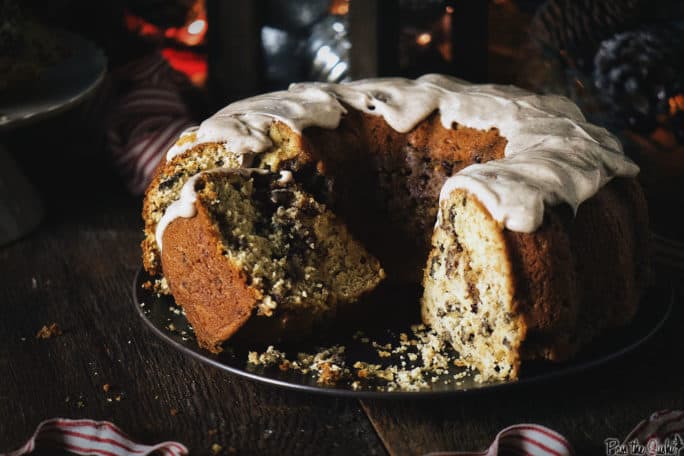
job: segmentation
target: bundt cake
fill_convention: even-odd
[[[566,359],[602,330],[631,320],[647,279],[647,219],[644,198],[634,177],[639,169],[623,154],[619,142],[607,131],[586,122],[578,108],[564,97],[536,95],[511,86],[473,85],[443,75],[427,75],[417,79],[372,79],[343,84],[307,83],[233,103],[181,136],[158,168],[144,200],[145,238],[142,243],[144,268],[158,280],[159,292],[171,293],[185,311],[201,345],[215,352],[234,333],[275,339],[307,331],[373,292],[381,281],[423,282],[422,319],[453,345],[466,363],[479,369],[483,379],[516,379],[522,358]]]
[[[338,306],[357,301],[363,293],[373,289],[385,275],[379,263],[365,248],[352,238],[347,229],[325,206],[306,193],[293,179],[290,170],[274,174],[263,169],[241,168],[216,169],[195,175],[184,189],[194,192],[190,206],[196,207],[196,216],[189,218],[181,218],[166,228],[162,262],[165,277],[171,286],[175,298],[183,307],[200,343],[212,351],[249,320],[253,313],[270,318],[256,318],[251,324],[254,335],[301,331],[334,312]],[[177,206],[187,204],[190,199],[182,197],[166,211],[182,210]]]

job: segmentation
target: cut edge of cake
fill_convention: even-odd
[[[424,278],[424,291],[421,308],[423,321],[449,342],[460,355],[463,362],[477,368],[484,379],[494,378],[505,379],[517,378],[520,364],[520,349],[527,332],[525,319],[518,310],[514,296],[514,281],[506,243],[501,226],[478,201],[463,190],[456,190],[441,205],[432,241],[432,250],[428,258]]]
[[[176,219],[165,230],[161,262],[173,296],[183,308],[196,333],[200,345],[214,352],[220,351],[220,344],[241,329],[257,336],[261,332],[277,334],[283,330],[292,333],[335,313],[339,307],[356,301],[379,284],[385,276],[379,261],[351,236],[343,223],[322,204],[300,187],[287,172],[278,174],[259,169],[229,169],[202,173],[187,185],[192,185],[196,194],[194,217]]]

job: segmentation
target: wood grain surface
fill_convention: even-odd
[[[681,300],[663,332],[627,358],[587,373],[507,392],[429,401],[353,401],[286,391],[239,378],[187,358],[156,338],[142,323],[130,304],[133,275],[140,264],[138,243],[141,239],[140,198],[127,196],[100,146],[56,128],[40,135],[24,132],[2,139],[43,195],[47,211],[46,221],[32,234],[0,249],[0,452],[14,449],[27,439],[41,420],[57,416],[111,420],[145,444],[172,438],[186,444],[193,454],[211,454],[212,444],[220,444],[223,454],[367,454],[416,455],[431,451],[485,449],[502,427],[521,422],[537,422],[562,432],[575,446],[578,454],[603,454],[603,439],[625,436],[634,425],[657,409],[684,407],[682,323]],[[37,340],[36,331],[53,321],[62,328],[62,336]],[[44,150],[46,137],[54,147],[50,152]]]
[[[391,455],[411,455],[431,451],[443,451],[457,448],[486,449],[500,429],[519,423],[539,423],[560,432],[572,443],[578,455],[605,454],[604,439],[611,437],[623,439],[640,421],[659,409],[684,409],[684,345],[681,332],[682,311],[677,309],[660,334],[633,353],[620,360],[587,372],[537,385],[522,386],[505,394],[484,394],[461,398],[395,403],[384,401],[363,401],[363,407]]]

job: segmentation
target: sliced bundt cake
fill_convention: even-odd
[[[203,345],[214,350],[238,329],[263,328],[252,332],[276,339],[292,328],[294,333],[307,331],[343,305],[371,292],[387,273],[387,281],[419,281],[423,275],[422,317],[460,352],[466,362],[480,369],[483,379],[512,379],[518,376],[521,358],[565,359],[603,330],[630,320],[646,283],[648,231],[645,202],[635,178],[638,169],[623,153],[619,142],[605,130],[587,122],[575,104],[559,96],[540,96],[510,86],[474,85],[438,74],[416,79],[373,79],[344,84],[295,84],[287,91],[271,93],[233,103],[182,136],[159,168],[145,195],[143,257],[146,270],[164,283],[185,310]]]
[[[288,170],[275,175],[262,169],[224,169],[201,173],[188,180],[181,191],[182,196],[168,208],[166,213],[193,211],[195,216],[179,218],[167,228],[160,244],[163,271],[174,297],[183,307],[201,346],[217,352],[221,343],[241,328],[258,338],[261,330],[263,339],[277,339],[286,331],[304,331],[314,323],[335,314],[339,307],[356,301],[365,293],[373,289],[385,276],[378,261],[353,239],[346,227],[322,204],[318,202],[295,182]]]

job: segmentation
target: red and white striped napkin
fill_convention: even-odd
[[[172,68],[160,53],[154,53],[118,68],[111,73],[108,83],[103,90],[110,91],[99,96],[112,99],[108,107],[105,129],[107,143],[116,164],[123,176],[130,191],[135,194],[143,193],[151,179],[155,168],[170,147],[185,129],[195,124],[188,106],[183,99],[182,93],[188,89],[190,83],[185,76]]]
[[[646,447],[646,456],[666,454],[684,455],[684,411],[678,410],[663,410],[654,413],[646,419],[640,422],[628,435],[625,440],[625,443],[636,441]],[[669,445],[669,448],[663,448],[663,445]],[[674,449],[675,445],[679,447],[675,452]]]
[[[36,449],[62,449],[77,455],[116,456],[142,456],[156,454],[167,456],[180,456],[190,454],[185,446],[177,442],[163,442],[152,446],[139,444],[131,440],[126,434],[113,424],[105,421],[96,421],[84,419],[74,420],[59,418],[55,418],[41,422],[34,433],[24,446],[3,456],[21,456],[30,453]]]
[[[434,452],[424,456],[516,456],[520,455],[541,456],[574,456],[571,444],[560,434],[546,427],[536,424],[518,424],[506,428],[499,432],[490,446],[487,450],[476,452]]]
[[[142,456],[154,453],[169,456],[178,456],[190,454],[185,446],[177,442],[165,442],[154,445],[142,445],[132,441],[118,428],[110,422],[86,420],[73,420],[56,418],[42,422],[27,443],[17,450],[0,456],[21,456],[29,453],[38,448],[60,448],[78,455],[115,456]],[[604,443],[606,450],[605,454],[639,454],[647,456],[684,454],[684,411],[663,410],[654,413],[635,427],[622,442],[608,438]],[[487,450],[472,452],[434,452],[424,456],[571,456],[575,455],[571,445],[565,437],[549,428],[536,424],[518,424],[504,429],[500,432]],[[612,446],[614,453],[608,450]]]
[[[607,437],[603,443],[606,455],[650,456],[665,455],[675,456],[684,455],[684,411],[663,410],[654,413],[638,424],[627,436],[622,442],[616,438]],[[568,440],[560,434],[546,427],[536,424],[520,424],[506,428],[497,434],[495,440],[487,450],[476,452],[436,452],[430,453],[424,456],[572,456],[576,454]]]

